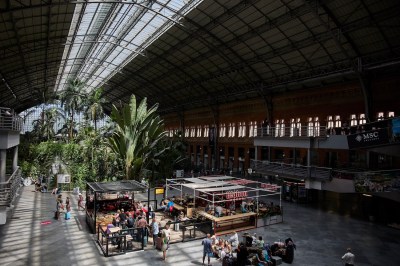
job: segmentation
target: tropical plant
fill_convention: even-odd
[[[148,169],[150,164],[154,163],[154,158],[162,154],[163,150],[159,150],[159,143],[165,138],[166,133],[163,129],[163,122],[157,113],[158,103],[149,108],[147,106],[147,98],[145,98],[137,105],[136,97],[132,94],[129,104],[124,104],[120,109],[113,105],[111,114],[111,118],[116,124],[115,130],[109,140],[109,144],[112,150],[121,158],[124,163],[125,173],[125,179],[131,179],[140,180],[142,174],[145,169]]]
[[[66,119],[63,110],[59,108],[52,106],[47,106],[49,107],[44,107],[41,113],[40,118],[35,120],[32,122],[33,128],[32,134],[35,136],[38,141],[48,140],[52,139],[55,135],[55,126],[58,121]]]
[[[105,117],[104,108],[105,100],[102,96],[103,91],[102,87],[94,90],[88,95],[87,104],[85,108],[85,117],[93,122],[95,131],[97,131],[97,121],[102,119]]]
[[[87,99],[87,95],[84,91],[85,84],[79,80],[70,80],[68,83],[67,89],[60,94],[61,105],[65,110],[68,114],[70,118],[69,131],[69,139],[72,140],[74,133],[74,118],[76,113],[83,110],[84,104]]]

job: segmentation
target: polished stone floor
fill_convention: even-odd
[[[23,187],[20,198],[15,205],[15,210],[13,215],[6,225],[0,226],[0,265],[69,265],[171,265],[175,266],[201,265],[202,247],[200,240],[176,244],[172,245],[168,253],[168,258],[166,262],[161,260],[162,253],[156,250],[140,251],[112,257],[104,257],[95,242],[95,235],[89,234],[85,221],[84,212],[77,212],[77,197],[71,194],[72,202],[72,219],[57,221],[52,218],[55,208],[55,197],[49,193],[33,193],[33,187]],[[295,241],[297,248],[292,265],[305,266],[313,265],[320,266],[336,266],[343,265],[341,258],[347,247],[352,247],[356,257],[356,266],[374,265],[379,266],[395,266],[400,265],[400,230],[322,211],[302,205],[283,202],[284,216],[284,222],[250,231],[262,236],[269,242],[278,241],[290,237]],[[212,259],[212,265],[222,265],[218,260]],[[52,223],[43,225],[42,221],[49,221]]]

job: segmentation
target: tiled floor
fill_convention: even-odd
[[[0,226],[0,265],[105,265],[173,265],[181,266],[202,264],[202,246],[200,240],[176,244],[172,245],[168,253],[168,258],[166,262],[161,260],[161,252],[154,250],[141,251],[107,258],[103,256],[95,241],[95,235],[88,234],[83,211],[78,213],[76,196],[70,195],[72,199],[72,219],[57,221],[53,219],[55,204],[54,196],[48,193],[36,193],[32,191],[34,187],[24,187],[20,198],[16,204],[14,215],[6,225]],[[400,230],[350,218],[327,212],[317,210],[307,206],[282,202],[285,213],[283,223],[261,228],[251,231],[263,236],[268,242],[272,242],[289,237],[293,238],[297,246],[293,265],[339,266],[343,264],[340,259],[347,247],[352,247],[356,256],[356,266],[372,265],[387,266],[395,266],[400,265]],[[216,265],[222,264],[213,259],[211,264]],[[43,220],[52,222],[42,225]]]

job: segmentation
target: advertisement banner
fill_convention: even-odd
[[[380,145],[389,143],[389,136],[387,127],[382,129],[377,129],[363,132],[355,134],[349,135],[347,137],[349,149],[367,147]]]

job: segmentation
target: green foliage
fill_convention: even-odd
[[[114,105],[112,109],[111,118],[116,124],[116,128],[112,136],[109,140],[109,144],[111,148],[124,162],[125,174],[125,179],[133,179],[140,180],[146,169],[150,169],[152,164],[156,163],[156,157],[162,154],[163,150],[159,150],[159,143],[165,138],[166,133],[163,129],[163,122],[156,112],[158,105],[147,108],[147,99],[145,98],[137,105],[136,97],[132,95],[130,102],[124,105],[119,109]]]

